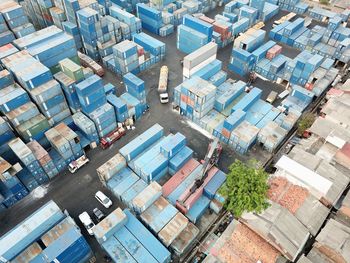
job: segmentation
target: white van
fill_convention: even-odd
[[[92,220],[88,213],[86,211],[82,213],[79,216],[80,221],[81,221],[90,235],[93,235],[93,228],[95,225]]]
[[[106,208],[110,208],[108,207],[112,206],[112,202],[103,192],[99,191],[97,193],[96,191],[95,198]]]

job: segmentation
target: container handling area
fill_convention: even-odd
[[[54,262],[69,263],[118,262],[163,263],[175,262],[240,263],[311,263],[350,262],[350,7],[338,1],[266,0],[43,0],[0,0],[0,263]],[[258,213],[245,211],[237,217],[227,205],[231,201],[223,193],[232,178],[231,166],[236,160],[249,165],[253,159],[267,174],[267,208]]]

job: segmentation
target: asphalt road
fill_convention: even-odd
[[[47,184],[38,188],[28,196],[19,202],[13,207],[0,215],[0,235],[2,235],[24,219],[49,200],[54,200],[62,209],[66,209],[79,225],[92,248],[99,262],[104,254],[100,247],[94,238],[89,236],[78,219],[79,213],[86,211],[92,214],[93,208],[99,207],[106,215],[121,205],[108,189],[104,188],[100,182],[96,173],[97,168],[117,153],[120,148],[157,122],[164,127],[166,133],[179,131],[187,137],[188,144],[196,153],[195,157],[199,159],[204,158],[209,139],[196,130],[192,129],[183,118],[173,111],[170,103],[166,105],[160,104],[157,92],[157,87],[160,67],[166,64],[169,68],[169,92],[171,96],[173,88],[182,83],[182,67],[180,62],[185,55],[176,49],[176,33],[164,38],[155,35],[149,34],[166,43],[167,50],[165,60],[138,75],[146,83],[147,101],[151,108],[141,119],[135,123],[136,130],[130,131],[106,151],[98,148],[86,152],[91,162],[74,174],[66,172],[60,174]],[[228,167],[236,158],[244,160],[254,157],[263,157],[266,153],[252,153],[247,156],[239,156],[225,146],[220,160],[219,167],[226,172]],[[228,71],[227,66],[232,48],[232,43],[226,47],[218,51],[218,57],[223,63],[223,69],[228,72],[228,78],[247,80],[246,78]],[[94,195],[97,190],[102,190],[111,198],[114,203],[110,209],[106,210],[95,200]],[[283,87],[276,84],[258,79],[254,85],[262,89],[265,98],[271,90],[282,91]],[[120,77],[108,71],[103,79],[115,85],[118,89],[118,93],[122,93],[124,89]],[[208,17],[213,17],[218,13],[222,12],[223,6],[209,13]],[[283,52],[288,56],[293,57],[296,51],[288,48]],[[268,31],[272,25],[272,20],[264,29]]]

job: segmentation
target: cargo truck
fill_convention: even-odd
[[[118,127],[118,128],[114,130],[101,139],[100,144],[102,149],[106,149],[109,147],[115,142],[121,138],[121,137],[125,135],[126,131],[123,127]]]
[[[83,67],[87,67],[93,70],[93,72],[97,75],[101,77],[103,76],[105,72],[102,66],[101,66],[91,58],[88,56],[80,52],[78,52],[78,56],[80,60],[81,64]]]
[[[74,173],[83,166],[89,162],[89,160],[85,155],[85,154],[83,155],[77,159],[71,162],[68,166],[69,171],[73,174]]]
[[[158,91],[161,103],[164,104],[169,102],[169,97],[167,92],[168,78],[168,67],[166,66],[162,66],[160,70],[160,74],[158,87]]]

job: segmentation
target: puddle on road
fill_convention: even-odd
[[[32,197],[36,199],[38,199],[42,198],[46,195],[47,191],[47,187],[39,186],[38,187],[34,189],[31,193]]]

